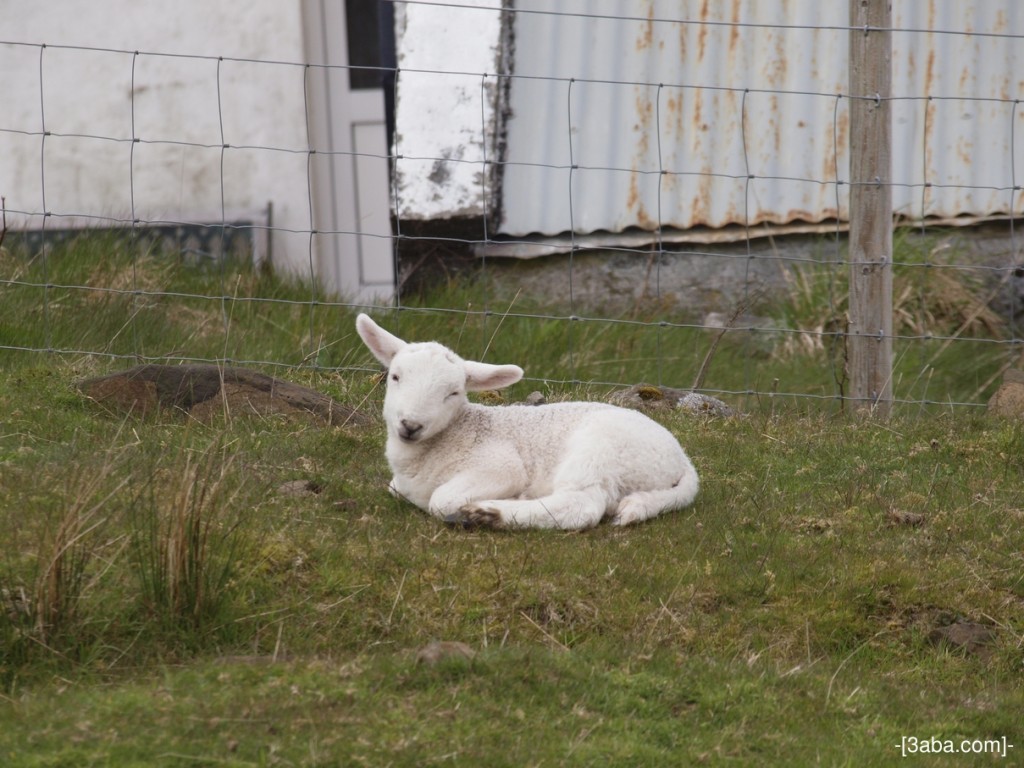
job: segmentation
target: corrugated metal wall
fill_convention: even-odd
[[[511,235],[734,227],[829,222],[847,217],[847,187],[834,182],[848,179],[848,72],[848,2],[803,0],[593,0],[552,4],[543,0],[515,0],[513,77],[510,83],[500,232]],[[893,67],[893,200],[897,213],[910,218],[983,217],[1024,211],[1024,196],[1011,188],[1024,178],[1024,111],[1015,102],[1024,95],[1024,69],[1017,66],[1017,52],[1024,44],[1024,5],[1017,0],[894,0]]]

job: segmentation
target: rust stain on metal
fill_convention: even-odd
[[[710,212],[709,203],[712,198],[714,181],[714,177],[710,175],[713,169],[706,163],[702,165],[697,191],[697,196],[693,203],[694,221],[710,221]]]
[[[924,83],[924,95],[930,95],[931,93],[935,76],[935,66],[936,52],[934,48],[929,49],[926,67]]]
[[[821,214],[803,209],[791,209],[782,214],[776,212],[768,211],[759,214],[759,222],[764,221],[770,221],[773,223],[784,223],[792,221],[816,222],[821,221]]]
[[[648,213],[643,203],[643,199],[640,193],[638,180],[640,175],[634,167],[630,175],[630,179],[626,203],[627,210],[633,212],[635,224],[641,228],[651,230],[658,228],[659,223],[653,220]]]
[[[730,203],[725,212],[726,220],[744,226],[753,223],[748,220],[746,211],[744,206]]]
[[[626,202],[626,209],[631,210],[638,205],[640,197],[638,181],[638,174],[634,168],[630,175],[629,185]]]
[[[637,90],[636,108],[641,121],[649,128],[654,110],[654,106],[649,94],[649,87],[645,86],[640,86]]]
[[[653,121],[654,106],[650,96],[650,88],[646,86],[636,86],[635,110],[638,119],[634,129],[639,135],[637,143],[637,150],[640,157],[644,158],[648,153],[650,146],[650,137],[653,131],[657,131],[657,126],[652,125]]]
[[[730,56],[734,55],[740,42],[740,27],[738,26],[740,21],[740,8],[741,0],[733,0],[731,19],[733,25],[730,30],[729,45]]]
[[[681,99],[676,99],[678,98],[671,94],[666,97],[666,112],[669,117],[674,119],[674,118],[679,112],[681,105]]]
[[[971,72],[969,67],[965,65],[962,69],[959,81],[959,87],[963,92],[967,87],[972,78]]]
[[[962,137],[956,144],[956,152],[961,161],[965,166],[970,164],[972,157],[973,146],[970,141]]]
[[[704,59],[706,51],[706,44],[709,27],[704,23],[700,23],[698,33],[698,54],[697,59],[701,63]],[[702,4],[699,17],[701,22],[706,22],[709,17],[709,0],[705,0]]]
[[[850,117],[848,109],[844,110],[839,110],[836,120],[836,143],[837,149],[848,146],[849,139]]]
[[[837,167],[839,158],[844,156],[843,148],[845,147],[845,143],[838,141],[826,151],[822,153],[822,164],[820,176],[823,181],[829,182],[833,182],[837,180]]]
[[[937,106],[932,100],[926,101],[925,114],[924,147],[925,151],[924,162],[925,169],[934,168],[934,144],[933,137],[935,122],[935,118]],[[930,190],[926,187],[926,197],[930,197]]]
[[[654,36],[654,10],[653,5],[648,7],[647,19],[642,28],[641,35],[636,46],[637,51],[642,51],[652,47]]]
[[[767,123],[768,132],[773,136],[773,146],[776,153],[780,152],[782,148],[782,134],[777,117],[780,114],[777,94],[772,94],[769,99],[770,108],[768,112]],[[748,135],[744,129],[744,136]]]
[[[648,230],[654,230],[660,227],[659,223],[651,218],[647,213],[643,205],[640,205],[636,212],[636,223],[640,228]]]
[[[833,132],[834,140],[826,151],[822,152],[822,162],[821,179],[828,181],[836,181],[840,159],[845,157],[848,144],[849,120],[850,120],[849,111],[841,102],[835,112],[835,119]]]
[[[788,58],[785,47],[785,33],[780,32],[773,35],[775,44],[775,59],[773,63],[773,75],[771,79],[772,85],[776,87],[785,87],[788,81]]]
[[[671,134],[674,129],[674,141],[678,143],[681,141],[684,135],[683,129],[684,109],[684,91],[676,91],[674,95],[670,92],[666,102],[666,110],[667,114],[666,127]]]

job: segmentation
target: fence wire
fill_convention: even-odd
[[[0,352],[79,356],[134,362],[178,361],[363,370],[356,361],[324,362],[318,354],[294,360],[255,355],[237,357],[229,344],[233,311],[239,306],[277,307],[307,312],[309,341],[324,333],[317,322],[321,312],[362,308],[368,303],[324,290],[315,245],[324,237],[381,237],[352,229],[324,227],[317,219],[313,178],[315,164],[325,159],[386,161],[394,171],[412,163],[480,168],[480,194],[485,210],[468,237],[464,228],[423,232],[420,223],[402,216],[407,200],[391,176],[392,231],[388,238],[397,254],[435,249],[473,257],[484,293],[479,307],[425,305],[399,290],[377,309],[403,309],[403,316],[473,318],[559,324],[566,365],[535,377],[538,382],[625,386],[637,381],[603,376],[582,361],[589,340],[602,329],[654,336],[654,366],[646,376],[669,385],[668,360],[678,354],[679,338],[702,349],[721,333],[737,339],[743,374],[724,385],[702,382],[700,390],[721,396],[787,397],[836,402],[845,398],[842,348],[845,331],[842,305],[850,264],[846,257],[842,197],[846,185],[840,162],[846,94],[822,87],[772,89],[741,82],[724,85],[675,80],[677,72],[652,80],[612,80],[583,70],[572,76],[450,69],[361,67],[373,71],[430,78],[479,78],[481,159],[404,152],[401,124],[393,149],[385,155],[312,146],[310,77],[320,71],[348,72],[353,66],[31,42],[14,38],[0,41],[0,51],[33,65],[7,72],[9,108],[0,114],[0,153],[29,154],[38,161],[38,205],[31,204],[25,179],[1,179],[8,253],[0,262],[0,291],[36,291],[39,319],[7,316],[8,332],[0,331]],[[891,338],[920,363],[900,374],[917,378],[898,392],[894,402],[913,405],[982,406],[1007,368],[1021,365],[1024,268],[1018,254],[1016,222],[1022,198],[1017,175],[1020,85],[1000,97],[922,92],[886,97],[922,118],[921,180],[890,182],[920,198],[919,212],[902,237],[921,245],[896,252],[892,266],[906,276],[894,311],[906,311]],[[653,92],[655,163],[648,169],[584,162],[577,135],[579,91],[596,85],[627,93],[639,87]],[[754,98],[820,100],[831,113],[832,154],[824,153],[820,177],[763,172],[749,155],[758,125],[749,102]],[[996,160],[1006,169],[1005,184],[954,184],[928,177],[931,132],[941,105],[958,107],[967,120],[989,105],[1006,111],[1009,150]],[[121,58],[128,87],[129,131],[105,132],[98,116],[95,129],[67,129],[52,120],[48,58],[56,55],[87,66],[94,56]],[[543,115],[543,134],[564,139],[568,152],[564,161],[511,160],[489,150],[487,105],[493,89],[534,82],[565,88],[560,110]],[[739,101],[739,157],[714,158],[710,168],[675,167],[661,128],[670,94],[722,94]],[[303,90],[302,114],[264,113],[266,121],[300,121],[307,145],[232,140],[235,104],[224,96],[224,67],[238,64],[286,74]],[[159,135],[136,124],[139,67],[169,60],[205,68],[215,100],[173,105],[196,111],[183,121],[215,125],[215,140]],[[140,155],[150,149],[175,148],[207,157],[201,168],[217,191],[203,216],[152,215],[139,202]],[[553,193],[562,197],[568,220],[562,241],[503,234],[493,211],[507,202],[495,180],[518,168],[564,173],[565,185]],[[272,210],[239,218],[230,196],[238,184],[238,157],[265,158],[292,157],[305,163],[306,225],[275,223]],[[596,245],[583,223],[579,188],[595,176],[621,185],[639,177],[655,181],[655,213],[641,245],[608,237]],[[125,231],[139,246],[129,284],[65,283],[53,275],[49,254],[76,228]],[[225,341],[218,355],[152,353],[134,321],[147,303],[169,300],[217,305]],[[716,183],[742,185],[742,210],[735,228],[740,234],[731,250],[687,241],[677,228],[666,187],[691,177],[713,190]],[[836,215],[817,224],[813,252],[774,247],[773,232],[753,212],[759,189],[789,183],[822,188],[833,198]],[[228,254],[240,247],[236,240],[265,242],[262,257],[273,263],[273,242],[285,234],[305,241],[305,297],[240,295]],[[126,324],[131,348],[115,352],[113,340],[87,347],[53,335],[53,315],[64,291],[131,299],[134,310]],[[972,220],[1001,222],[995,238],[1001,258],[969,258],[942,250],[947,240],[971,240],[972,229],[949,230],[933,222],[928,210],[932,196],[949,189],[997,194],[1007,201],[1001,214],[976,210]],[[653,288],[649,311],[600,311],[581,288],[583,258],[598,251],[611,261],[623,258],[649,262]],[[567,297],[546,307],[539,299],[523,310],[492,287],[506,278],[507,262],[487,252],[519,245],[549,252],[566,277]],[[77,163],[79,184],[92,184],[88,150],[112,146],[126,154],[127,208],[100,199],[87,208],[57,204],[51,163]],[[200,293],[151,288],[143,278],[141,256],[153,231],[171,232],[178,251],[216,270],[217,291]],[[730,300],[700,308],[657,310],[674,299],[665,271],[678,256],[741,276]],[[720,27],[752,34],[770,30],[810,36],[829,31],[850,34],[847,26],[748,23],[506,7],[503,13],[627,23]],[[919,384],[952,349],[949,365],[979,366],[964,394],[935,401]],[[757,367],[781,355],[793,366],[817,365],[816,387],[780,391],[777,377],[765,383]],[[1021,41],[1023,30],[893,28],[898,35]],[[755,311],[760,301],[813,304],[802,309],[823,321],[808,326],[798,317],[784,323]],[[760,295],[755,271],[766,261],[785,275],[773,298]],[[478,5],[407,0],[403,4],[442,14],[454,8],[483,11]],[[13,325],[39,322],[42,342],[19,341]],[[12,116],[25,113],[28,98],[38,105],[36,125],[18,124]],[[39,263],[38,277],[28,277],[21,258]],[[624,112],[636,108],[625,96],[616,104]],[[88,113],[69,123],[89,126]],[[20,242],[25,254],[11,256]]]

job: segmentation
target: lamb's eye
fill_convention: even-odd
[[[399,380],[399,375],[396,373],[392,373],[390,376],[390,380],[394,382],[398,382]]]
[[[453,397],[457,397],[461,394],[460,393],[458,390],[454,391],[453,391],[447,396],[449,399]]]

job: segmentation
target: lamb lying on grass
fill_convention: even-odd
[[[698,494],[699,478],[689,458],[670,432],[641,413],[602,403],[571,402],[537,406],[485,406],[468,402],[466,392],[499,389],[519,381],[524,371],[516,365],[495,365],[466,361],[438,342],[407,343],[380,327],[367,314],[357,316],[356,331],[376,358],[388,369],[383,413],[387,428],[386,455],[394,475],[389,491],[448,523],[509,528],[586,529],[608,517],[613,525],[629,525],[690,504]]]

